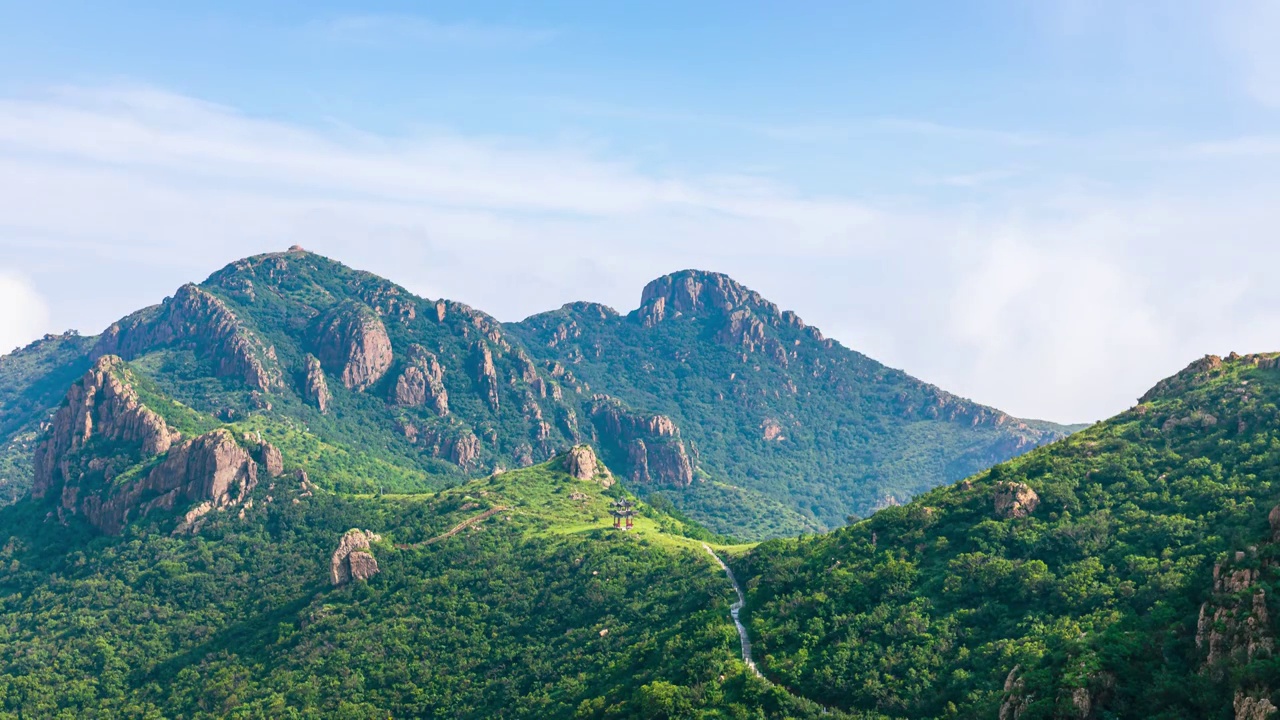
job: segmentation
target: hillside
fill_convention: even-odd
[[[0,510],[4,541],[0,556],[0,717],[600,717],[665,716],[705,709],[708,717],[735,717],[749,711],[803,718],[814,709],[745,673],[729,611],[735,593],[701,543],[720,539],[689,521],[640,503],[634,531],[612,530],[611,505],[628,494],[586,445],[539,465],[484,477],[438,493],[408,495],[331,492],[381,470],[391,480],[397,467],[345,447],[324,444],[302,428],[257,417],[227,422],[160,394],[136,367],[106,355],[73,384],[37,452],[34,496]]]
[[[1266,718],[1280,699],[1280,668],[1274,655],[1277,584],[1280,572],[1280,355],[1207,357],[1158,385],[1131,410],[1062,441],[823,537],[770,541],[734,562],[748,589],[747,613],[759,664],[769,677],[818,702],[902,718]]]
[[[509,326],[461,303],[420,298],[387,280],[297,248],[233,262],[201,283],[184,285],[163,302],[120,319],[97,337],[52,336],[0,359],[0,502],[20,498],[35,482],[30,454],[70,383],[103,356],[119,356],[155,392],[222,422],[275,424],[304,430],[314,462],[340,462],[349,472],[333,474],[329,491],[434,491],[494,472],[538,464],[582,441],[596,445],[629,488],[658,503],[668,502],[715,531],[745,539],[787,536],[842,525],[849,514],[862,514],[1003,460],[1063,435],[1069,428],[1024,422],[945,393],[822,338],[821,333],[723,276],[689,272],[661,279],[647,287],[642,308],[623,318],[598,305],[580,304]],[[319,451],[320,446],[345,449],[341,460]]]
[[[580,380],[635,405],[669,416],[693,448],[699,468],[707,478],[729,483],[747,494],[763,496],[799,512],[807,529],[841,527],[849,515],[863,516],[938,485],[951,482],[1064,436],[1072,429],[1036,421],[1024,421],[948,393],[825,338],[819,330],[722,274],[685,270],[653,281],[643,290],[640,307],[624,316],[600,304],[578,303],[507,326],[537,358],[569,366]],[[744,523],[702,484],[685,482],[663,490],[694,515],[726,530]],[[605,443],[603,448],[615,462],[626,457],[629,448]]]

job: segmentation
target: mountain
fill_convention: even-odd
[[[767,542],[733,562],[748,591],[746,616],[764,674],[800,695],[834,707],[898,718],[1234,718],[1248,720],[1272,717],[1280,700],[1280,665],[1274,655],[1280,563],[1280,354],[1206,358],[1159,384],[1129,411],[1053,444],[825,536]]]
[[[658,278],[645,287],[639,308],[624,316],[600,304],[574,303],[509,326],[536,358],[570,367],[579,379],[630,404],[658,412],[671,419],[695,453],[703,484],[684,479],[662,490],[694,516],[727,533],[755,521],[739,513],[736,497],[728,506],[713,488],[729,484],[748,494],[764,496],[800,513],[798,521],[806,530],[843,526],[849,514],[864,515],[941,484],[954,481],[1079,429],[1022,420],[953,395],[839,345],[805,322],[722,274],[689,270]],[[605,455],[618,464],[632,452],[633,445],[604,444]]]
[[[581,441],[599,447],[629,487],[656,502],[666,501],[716,531],[745,539],[794,535],[839,526],[849,514],[864,514],[1064,436],[1071,428],[1021,421],[946,393],[825,339],[791,314],[721,275],[689,271],[659,279],[644,289],[642,307],[624,318],[603,306],[581,303],[505,326],[479,310],[448,300],[427,300],[376,276],[296,248],[234,262],[199,284],[187,284],[162,303],[136,312],[91,339],[72,334],[48,337],[0,359],[0,499],[11,501],[55,478],[32,464],[43,429],[49,427],[69,385],[104,357],[120,358],[138,391],[178,403],[195,413],[168,431],[185,432],[188,440],[213,427],[190,417],[207,416],[223,423],[286,423],[304,430],[310,446],[282,448],[288,452],[311,452],[309,470],[331,492],[431,492],[502,469],[525,467],[545,461]],[[63,513],[84,512],[84,502],[68,497]],[[99,517],[102,528],[118,532],[127,522]]]

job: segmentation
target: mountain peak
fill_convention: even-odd
[[[639,315],[647,327],[677,315],[712,316],[724,316],[743,306],[773,317],[781,315],[778,307],[764,298],[758,293],[742,285],[725,274],[700,270],[688,269],[662,276],[648,283],[643,290]]]

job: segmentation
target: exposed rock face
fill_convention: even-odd
[[[108,355],[99,358],[87,374],[69,388],[64,404],[55,415],[48,433],[35,451],[33,497],[40,499],[49,491],[66,482],[78,482],[82,474],[79,469],[71,467],[69,456],[84,447],[91,438],[96,437],[134,447],[145,457],[167,452],[180,436],[178,432],[170,429],[161,417],[140,403],[136,393],[126,381],[127,371],[121,358]]]
[[[598,465],[596,455],[589,445],[579,445],[572,448],[567,455],[565,463],[566,471],[571,475],[580,480],[593,480],[596,474]]]
[[[306,358],[306,373],[304,395],[307,401],[315,405],[323,415],[327,413],[332,399],[321,363],[314,355],[308,354]]]
[[[1260,652],[1271,652],[1275,646],[1271,634],[1265,591],[1259,584],[1260,570],[1254,567],[1233,567],[1231,563],[1215,563],[1213,574],[1213,588],[1214,598],[1202,604],[1197,625],[1196,645],[1203,650],[1207,650],[1206,667],[1217,670],[1214,666],[1224,659],[1247,662]],[[1237,561],[1245,560],[1245,552],[1237,553]]]
[[[598,396],[592,400],[591,414],[602,441],[615,445],[627,456],[627,476],[638,482],[657,482],[686,487],[693,482],[694,465],[673,421],[663,415],[642,415],[631,412],[614,399],[606,396]]]
[[[366,305],[353,301],[343,301],[322,318],[317,333],[317,354],[322,366],[339,377],[346,388],[361,391],[376,383],[391,366],[393,359],[391,344],[384,325],[378,314]]]
[[[245,500],[257,481],[257,464],[237,442],[229,430],[219,429],[185,442],[156,413],[141,404],[128,380],[130,373],[118,357],[104,355],[86,375],[69,389],[65,401],[36,453],[36,484],[32,494],[37,500],[57,491],[61,511],[80,515],[103,532],[118,534],[130,520],[141,517],[156,508],[172,509],[180,502],[207,502],[211,509],[221,509]],[[119,471],[158,454],[165,458],[146,474],[123,484],[112,482]],[[111,453],[84,458],[80,452],[94,437],[111,442]],[[279,452],[267,444],[260,450],[273,464],[280,463]]]
[[[257,463],[236,442],[228,430],[218,429],[172,448],[162,462],[143,478],[121,487],[107,487],[95,493],[63,493],[63,507],[68,510],[82,513],[91,524],[110,534],[119,534],[128,522],[144,516],[154,509],[171,509],[181,502],[207,501],[213,509],[222,509],[244,502],[257,483]]]
[[[224,302],[196,285],[188,284],[179,289],[175,296],[156,307],[149,308],[114,323],[103,333],[92,352],[94,358],[116,354],[127,360],[157,348],[178,344],[189,345],[199,353],[214,360],[216,374],[221,377],[239,377],[250,387],[263,392],[283,385],[273,348],[265,346],[257,336],[247,329]]]
[[[473,347],[470,362],[472,366],[475,381],[487,401],[490,408],[496,412],[499,407],[498,380],[491,350],[485,342],[478,342]]]
[[[267,475],[271,478],[279,477],[284,471],[282,454],[279,449],[269,443],[261,443],[258,453],[258,461]]]
[[[409,441],[427,448],[432,456],[449,460],[465,470],[471,470],[477,465],[481,454],[481,446],[479,438],[468,429],[456,426],[448,428],[426,427],[422,428],[406,423],[402,425],[402,432]]]
[[[998,716],[999,720],[1017,720],[1034,698],[1032,695],[1024,695],[1025,685],[1019,674],[1020,666],[1015,666],[1010,672],[1006,679],[1003,689],[1005,695],[1000,708]]]
[[[776,308],[756,293],[742,286],[727,276],[719,273],[686,270],[659,278],[649,283],[643,290],[640,311],[640,319],[647,328],[677,315],[724,315],[741,306],[748,304]]]
[[[330,581],[335,587],[356,580],[367,580],[379,572],[376,560],[370,552],[370,543],[380,541],[381,537],[373,532],[351,529],[344,534],[331,558],[330,569]]]
[[[997,483],[993,497],[993,501],[996,514],[1005,519],[1026,517],[1032,513],[1039,504],[1039,496],[1026,484],[1008,481]]]
[[[443,383],[444,371],[435,355],[419,345],[411,345],[408,353],[409,363],[401,373],[392,392],[392,401],[398,405],[411,407],[426,406],[433,408],[437,415],[444,416],[449,413],[448,395]]]
[[[1233,705],[1235,720],[1268,720],[1276,712],[1276,708],[1268,697],[1252,697],[1239,689],[1234,696]]]

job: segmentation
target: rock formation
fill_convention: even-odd
[[[470,362],[476,383],[491,409],[496,412],[499,407],[498,380],[491,350],[485,342],[477,342],[473,347]]]
[[[1213,598],[1201,605],[1197,626],[1196,646],[1206,652],[1205,667],[1216,672],[1221,661],[1229,659],[1238,662],[1247,662],[1262,652],[1271,652],[1274,648],[1274,640],[1271,634],[1265,591],[1259,584],[1262,572],[1250,562],[1238,567],[1234,562],[1219,562],[1215,564],[1213,572]],[[1246,553],[1237,552],[1236,562],[1246,561]]]
[[[392,400],[395,404],[408,407],[429,406],[441,417],[449,413],[448,395],[443,383],[444,371],[436,356],[421,346],[416,344],[410,346],[408,353],[408,364],[401,373],[392,391]]]
[[[465,470],[472,470],[477,466],[481,453],[480,439],[469,429],[461,426],[441,427],[426,427],[420,428],[408,422],[401,422],[401,430],[407,440],[425,448],[432,456],[448,460]]]
[[[995,512],[999,517],[1007,519],[1025,517],[1033,513],[1039,503],[1039,496],[1028,486],[1022,483],[1005,481],[997,483],[993,496],[993,501]]]
[[[592,480],[596,476],[598,464],[595,453],[589,445],[579,445],[572,448],[566,456],[565,465],[566,471],[571,475],[580,480]]]
[[[280,476],[284,472],[283,461],[283,457],[279,449],[269,443],[262,442],[259,448],[257,461],[270,478],[275,478]]]
[[[592,399],[591,415],[602,441],[618,448],[627,458],[627,475],[636,482],[657,482],[686,487],[693,482],[694,464],[674,422],[666,416],[637,414],[625,408],[620,402],[606,396],[598,396]]]
[[[381,537],[373,532],[351,529],[344,534],[337,548],[331,557],[330,570],[330,581],[333,586],[339,586],[355,580],[366,581],[379,572],[376,560],[370,551],[370,543],[380,541]]]
[[[83,448],[90,439],[96,437],[121,444],[148,457],[166,452],[180,437],[179,433],[171,429],[160,416],[140,403],[137,394],[128,382],[128,370],[120,358],[108,355],[99,358],[88,372],[68,389],[64,403],[55,415],[48,432],[35,450],[33,497],[40,500],[50,490],[65,482],[77,482],[84,473],[84,469],[71,467],[72,455]],[[103,466],[104,475],[112,475],[112,468]]]
[[[1277,709],[1272,703],[1269,697],[1253,697],[1241,690],[1237,690],[1233,700],[1234,720],[1267,720],[1273,716]]]
[[[130,382],[131,375],[124,363],[115,356],[103,356],[86,375],[69,389],[65,400],[35,454],[36,483],[32,496],[39,500],[56,491],[61,511],[80,515],[103,532],[118,534],[128,522],[158,508],[172,509],[180,502],[207,502],[216,510],[244,501],[256,483],[258,465],[225,428],[182,442],[179,433],[170,429],[160,416],[142,404]],[[114,481],[118,474],[155,455],[164,458],[147,473],[124,482]],[[94,437],[109,442],[110,451],[88,457],[81,452]],[[259,451],[273,466],[282,465],[278,450],[266,444]]]
[[[376,383],[391,366],[393,359],[391,344],[384,325],[378,314],[366,305],[349,300],[341,303],[323,316],[318,327],[316,344],[318,359],[323,367],[339,377],[346,388],[361,391]]]
[[[188,284],[179,289],[175,296],[160,305],[136,313],[113,324],[103,333],[92,352],[92,357],[97,358],[107,355],[117,355],[128,360],[156,349],[173,345],[188,345],[201,355],[213,359],[218,377],[239,377],[251,388],[265,392],[282,385],[273,347],[267,346],[243,324],[223,301],[196,285]]]
[[[306,367],[306,373],[304,391],[304,396],[306,400],[316,406],[323,415],[327,413],[332,399],[321,363],[314,355],[308,354],[305,359]]]

